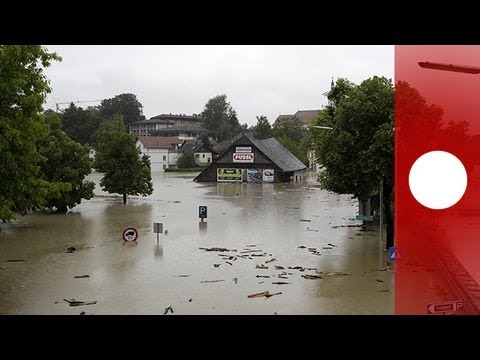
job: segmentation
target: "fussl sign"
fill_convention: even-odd
[[[254,161],[254,154],[252,153],[234,153],[233,156],[233,162],[236,163],[253,163]]]

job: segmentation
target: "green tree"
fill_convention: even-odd
[[[202,134],[200,137],[200,141],[207,146],[211,147],[211,143],[208,135],[206,134]]]
[[[130,124],[137,121],[143,120],[146,118],[143,114],[143,107],[134,94],[130,93],[123,93],[112,98],[103,100],[102,101],[99,107],[100,115],[105,118],[110,119],[117,115],[123,116],[123,120],[126,128]]]
[[[48,127],[44,122],[41,112],[46,96],[51,90],[48,81],[43,72],[54,60],[61,61],[60,57],[54,53],[50,53],[45,47],[37,45],[20,46],[6,45],[0,45],[0,221],[5,222],[13,219],[16,213],[24,215],[29,211],[40,207],[48,196],[61,190],[57,184],[52,184],[38,176],[40,169],[40,162],[45,159],[37,152],[36,142],[47,135]]]
[[[387,207],[386,215],[387,233],[387,247],[393,246],[393,219],[391,206],[393,199],[393,116],[394,92],[391,80],[376,76],[364,81],[358,86],[344,79],[339,79],[328,95],[330,103],[315,121],[316,125],[332,126],[334,130],[312,129],[312,139],[314,140],[317,160],[322,165],[324,170],[319,174],[319,180],[324,188],[340,194],[352,194],[360,200],[364,201],[378,193],[380,181],[384,179],[384,202]]]
[[[105,119],[101,117],[99,109],[96,107],[89,107],[85,109],[78,107],[71,103],[68,108],[67,108],[60,113],[60,117],[63,125],[63,129],[68,136],[73,140],[83,145],[87,144],[94,145],[94,133],[98,130],[100,123]]]
[[[139,195],[146,196],[152,194],[153,190],[153,186],[151,176],[151,166],[149,156],[141,154],[140,148],[136,146],[136,139],[134,135],[126,133],[124,124],[121,118],[116,119],[102,123],[96,135],[97,140],[96,153],[94,164],[95,169],[104,174],[100,182],[103,190],[112,193],[123,194],[123,203],[125,204],[127,200],[127,195]]]
[[[257,116],[257,124],[254,126],[252,128],[256,138],[261,139],[266,139],[272,137],[272,128],[266,116],[262,115],[263,116]]]
[[[45,121],[49,128],[49,132],[48,136],[40,140],[37,144],[39,154],[47,159],[41,163],[41,177],[51,183],[55,183],[63,187],[59,193],[48,196],[43,206],[50,208],[55,208],[57,212],[64,213],[70,208],[80,204],[82,198],[89,199],[95,196],[93,192],[95,185],[93,182],[84,180],[86,175],[90,174],[92,161],[89,156],[89,148],[74,141],[68,137],[62,129],[61,121],[57,115],[53,112],[45,114]]]
[[[279,117],[274,123],[272,127],[273,136],[276,138],[279,137],[286,137],[294,142],[299,143],[307,136],[308,132],[299,118],[295,116],[289,117]]]
[[[242,127],[238,120],[236,112],[227,100],[227,95],[219,95],[210,99],[205,106],[203,111],[200,116],[203,120],[203,126],[212,131],[213,136],[217,138],[218,141],[222,141],[231,138],[241,131]]]
[[[177,167],[180,168],[193,168],[198,166],[195,161],[193,152],[183,151],[181,151],[180,155],[177,161]]]
[[[278,141],[300,160],[305,164],[308,164],[307,154],[310,147],[307,140],[308,132],[299,118],[294,116],[289,117],[279,117],[274,123],[272,127],[272,134],[275,138]]]

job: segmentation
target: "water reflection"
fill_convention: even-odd
[[[161,257],[159,258],[163,257],[163,246],[158,243],[154,246],[154,254],[156,258]]]

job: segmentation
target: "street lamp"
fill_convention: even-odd
[[[475,67],[460,65],[458,65],[437,63],[427,62],[417,62],[420,67],[429,69],[438,70],[457,72],[473,74],[480,74],[480,69],[479,67]]]
[[[322,126],[314,125],[311,127],[321,129],[332,130],[335,128],[327,126]]]

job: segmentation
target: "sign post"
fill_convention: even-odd
[[[457,311],[459,311],[463,309],[463,300],[459,300],[457,301],[451,301],[442,303],[432,304],[428,304],[427,307],[427,313],[430,314],[444,313],[443,314],[449,313],[453,313]]]
[[[202,223],[204,219],[207,218],[207,206],[199,206],[199,218],[201,218]]]
[[[124,241],[128,241],[128,242],[132,241],[136,241],[138,238],[138,232],[135,228],[131,227],[127,228],[122,232],[122,237]]]
[[[159,233],[163,233],[163,223],[156,223],[152,224],[154,225],[154,233],[158,234],[157,235],[157,244],[159,241]]]

